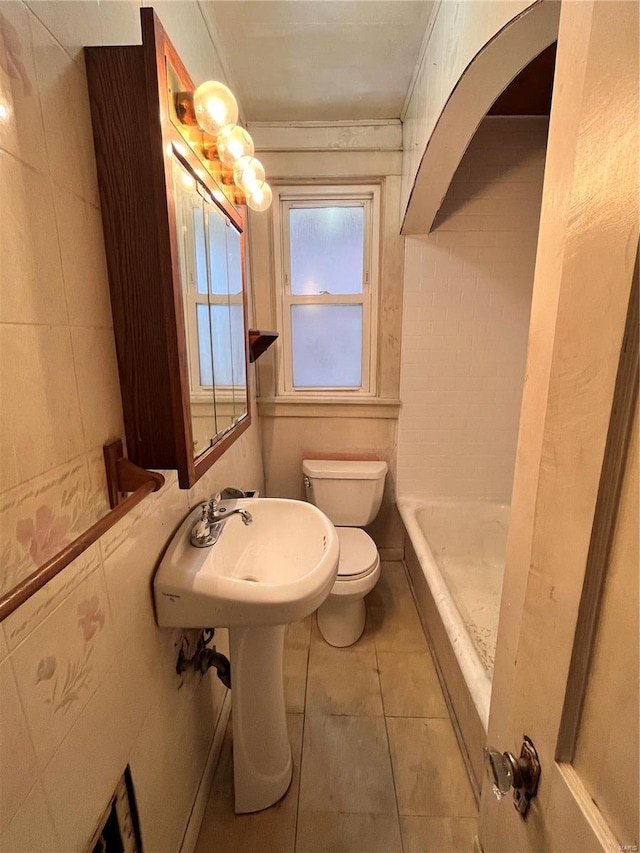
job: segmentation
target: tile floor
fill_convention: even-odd
[[[285,652],[285,687],[295,775],[288,793],[278,804],[260,814],[234,815],[230,723],[195,853],[413,853],[471,853],[476,827],[477,809],[435,671],[401,563],[383,563],[380,581],[367,599],[367,628],[358,643],[348,649],[334,649],[324,642],[312,617],[287,629]]]

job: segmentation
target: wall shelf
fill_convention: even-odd
[[[273,331],[268,331],[249,329],[249,361],[253,363],[275,342],[280,333]]]

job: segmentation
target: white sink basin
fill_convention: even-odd
[[[339,545],[336,530],[327,517],[312,504],[294,500],[260,498],[228,501],[219,504],[228,512],[236,508],[248,509],[254,521],[246,527],[238,514],[229,518],[216,544],[206,548],[196,548],[190,544],[190,533],[200,514],[199,507],[189,514],[174,537],[156,574],[154,586],[158,624],[162,627],[228,627],[258,625],[283,625],[303,618],[317,609],[327,596],[336,579],[339,554]]]
[[[253,521],[246,526],[240,515],[229,516],[216,543],[203,549],[191,545],[191,531],[201,515],[200,507],[191,512],[175,534],[160,565],[154,581],[157,622],[162,627],[205,628],[229,627],[233,721],[233,745],[235,809],[238,813],[257,811],[274,804],[286,793],[292,777],[292,760],[286,724],[282,665],[285,625],[311,614],[326,599],[337,577],[340,545],[335,528],[326,516],[312,504],[293,500],[257,498],[222,502],[219,506],[230,514],[234,508],[249,511]]]

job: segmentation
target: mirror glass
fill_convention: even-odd
[[[247,413],[247,402],[241,234],[223,212],[211,201],[207,191],[182,163],[174,156],[173,161],[174,192],[187,344],[194,457],[198,457],[210,447]]]

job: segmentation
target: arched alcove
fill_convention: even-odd
[[[401,231],[403,235],[427,234],[431,230],[435,217],[462,157],[483,118],[499,95],[526,65],[557,39],[560,4],[554,0],[541,0],[510,21],[479,51],[463,72],[447,101],[429,139],[420,163],[405,213]]]

